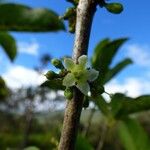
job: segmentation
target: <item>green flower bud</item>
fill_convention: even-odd
[[[58,73],[57,75],[54,71],[48,71],[45,75],[48,80],[51,80],[58,77]]]
[[[64,97],[65,95],[66,99],[71,100],[73,97],[73,92],[72,88],[66,88],[64,92]]]
[[[108,3],[110,4],[106,4],[105,7],[107,10],[108,11],[115,14],[119,14],[123,11],[123,7],[122,4],[118,3]]]
[[[62,69],[61,71],[60,69],[59,76],[61,77],[65,77],[67,75],[68,71],[66,69]]]
[[[62,60],[56,59],[52,59],[51,62],[56,68],[60,69],[64,69],[64,67],[61,61]]]

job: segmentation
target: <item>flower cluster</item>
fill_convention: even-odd
[[[63,85],[67,87],[69,87],[76,86],[84,95],[88,95],[88,93],[90,90],[89,82],[92,82],[98,77],[99,73],[99,72],[94,69],[90,68],[87,68],[87,56],[85,55],[83,55],[78,58],[78,62],[77,64],[70,58],[65,58],[64,61],[65,68],[67,69],[68,73],[64,78],[63,81]]]

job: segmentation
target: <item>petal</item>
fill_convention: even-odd
[[[65,58],[64,61],[65,68],[70,71],[75,67],[75,65],[74,61],[70,58]]]
[[[88,69],[88,80],[91,81],[95,81],[93,80],[97,79],[98,75],[99,75],[99,71],[98,71],[94,69],[90,69],[89,71]]]
[[[71,87],[71,86],[75,85],[75,78],[73,74],[69,73],[64,77],[63,81],[63,85],[67,87]]]
[[[82,66],[80,67],[85,68],[87,63],[87,56],[85,55],[83,55],[78,58],[79,66]]]
[[[89,90],[90,92],[90,87],[88,83],[86,82],[79,82],[76,86],[84,95],[88,95]]]

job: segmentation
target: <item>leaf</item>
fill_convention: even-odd
[[[108,44],[109,42],[110,44],[110,40],[107,38],[105,39],[104,39],[98,43],[94,50],[93,57],[92,55],[91,61],[92,65],[95,69],[100,70],[101,62],[102,61],[98,58],[103,54],[101,54],[103,50]]]
[[[0,32],[0,44],[4,49],[4,50],[9,58],[10,58],[11,61],[13,61],[16,56],[17,52],[17,48],[15,40],[9,33],[5,32]]]
[[[94,149],[87,139],[84,137],[80,135],[78,135],[76,144],[76,148],[74,149],[79,150],[94,150]]]
[[[66,87],[62,85],[62,80],[60,79],[54,79],[52,80],[48,80],[44,82],[41,86],[41,87],[45,87],[49,88],[53,90],[65,90]]]
[[[123,106],[120,110],[119,113],[123,115],[127,115],[133,113],[137,113],[143,111],[150,110],[150,95],[143,95],[141,96],[140,96],[132,100],[128,100],[124,101]]]
[[[5,82],[1,76],[0,77],[0,101],[4,100],[8,95],[8,89],[5,83]]]
[[[60,19],[59,21],[58,15],[54,12],[51,10],[39,8],[33,9],[29,7],[24,5],[18,4],[6,3],[8,4],[1,4],[0,7],[0,30],[3,31],[18,31],[41,32],[54,31],[63,30],[65,29],[64,25]]]
[[[105,100],[100,94],[99,96],[93,97],[91,98],[95,101],[92,101],[98,106],[99,110],[105,114],[106,115],[108,115],[109,111],[108,105]]]
[[[95,69],[100,71],[100,73],[98,81],[99,84],[103,84],[105,76],[114,57],[117,52],[122,44],[126,41],[127,41],[127,38],[122,38],[118,39],[111,41],[108,39],[104,39],[103,41],[99,42],[94,51],[94,53],[92,59],[92,65],[94,69],[95,67]]]
[[[119,63],[114,67],[111,69],[110,68],[106,74],[104,81],[104,83],[107,83],[109,81],[115,76],[119,73],[126,67],[130,64],[132,64],[133,63],[131,59],[127,58],[125,59]]]
[[[137,113],[143,111],[150,110],[150,95],[144,95],[136,98],[132,98],[128,97],[123,94],[119,93],[117,93],[112,97],[111,104],[110,102],[111,111],[114,117],[119,118],[126,117],[126,116],[131,114],[133,113]]]
[[[150,141],[147,134],[146,133],[142,127],[139,123],[138,121],[131,119],[127,118],[129,119],[123,120],[125,121],[120,121],[118,131],[119,136],[122,143],[125,149],[126,150],[147,150],[149,149],[149,145]]]

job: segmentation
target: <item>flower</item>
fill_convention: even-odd
[[[72,60],[74,59],[69,58],[65,58],[64,61],[65,68],[67,69],[68,73],[64,78],[63,81],[63,85],[67,87],[76,86],[83,94],[87,95],[90,90],[90,87],[88,82],[92,82],[93,81],[98,77],[99,73],[99,72],[94,69],[90,68],[87,68],[87,56],[85,55],[83,55],[78,58],[78,62],[77,64]]]

